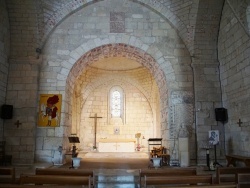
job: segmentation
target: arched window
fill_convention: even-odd
[[[110,112],[111,118],[123,118],[123,111],[124,105],[123,100],[124,102],[124,96],[122,88],[119,86],[115,86],[111,88],[110,93]]]
[[[112,95],[111,100],[112,104],[111,105],[111,111],[112,117],[120,117],[121,115],[121,93],[119,91],[115,90],[116,91],[113,91],[111,95]]]

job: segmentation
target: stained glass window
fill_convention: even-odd
[[[109,106],[110,118],[123,118],[124,116],[124,94],[123,89],[119,86],[114,86],[110,89],[109,96]]]
[[[121,93],[118,91],[116,90],[112,92],[111,95],[111,103],[112,101],[111,107],[111,111],[112,117],[120,117],[121,115]]]

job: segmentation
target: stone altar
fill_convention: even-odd
[[[135,147],[136,141],[135,139],[99,139],[98,142],[99,145],[98,150],[100,152],[133,152],[135,151]]]

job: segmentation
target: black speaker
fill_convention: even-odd
[[[228,120],[227,109],[223,108],[215,108],[215,113],[216,121],[219,121],[224,122]]]
[[[13,105],[2,105],[1,110],[1,118],[4,119],[12,119],[13,115]]]

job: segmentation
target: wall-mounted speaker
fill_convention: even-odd
[[[227,109],[223,108],[215,108],[215,113],[216,121],[219,121],[224,122],[228,120],[228,118]]]
[[[4,119],[12,119],[13,115],[13,105],[2,105],[1,110],[1,118]]]

